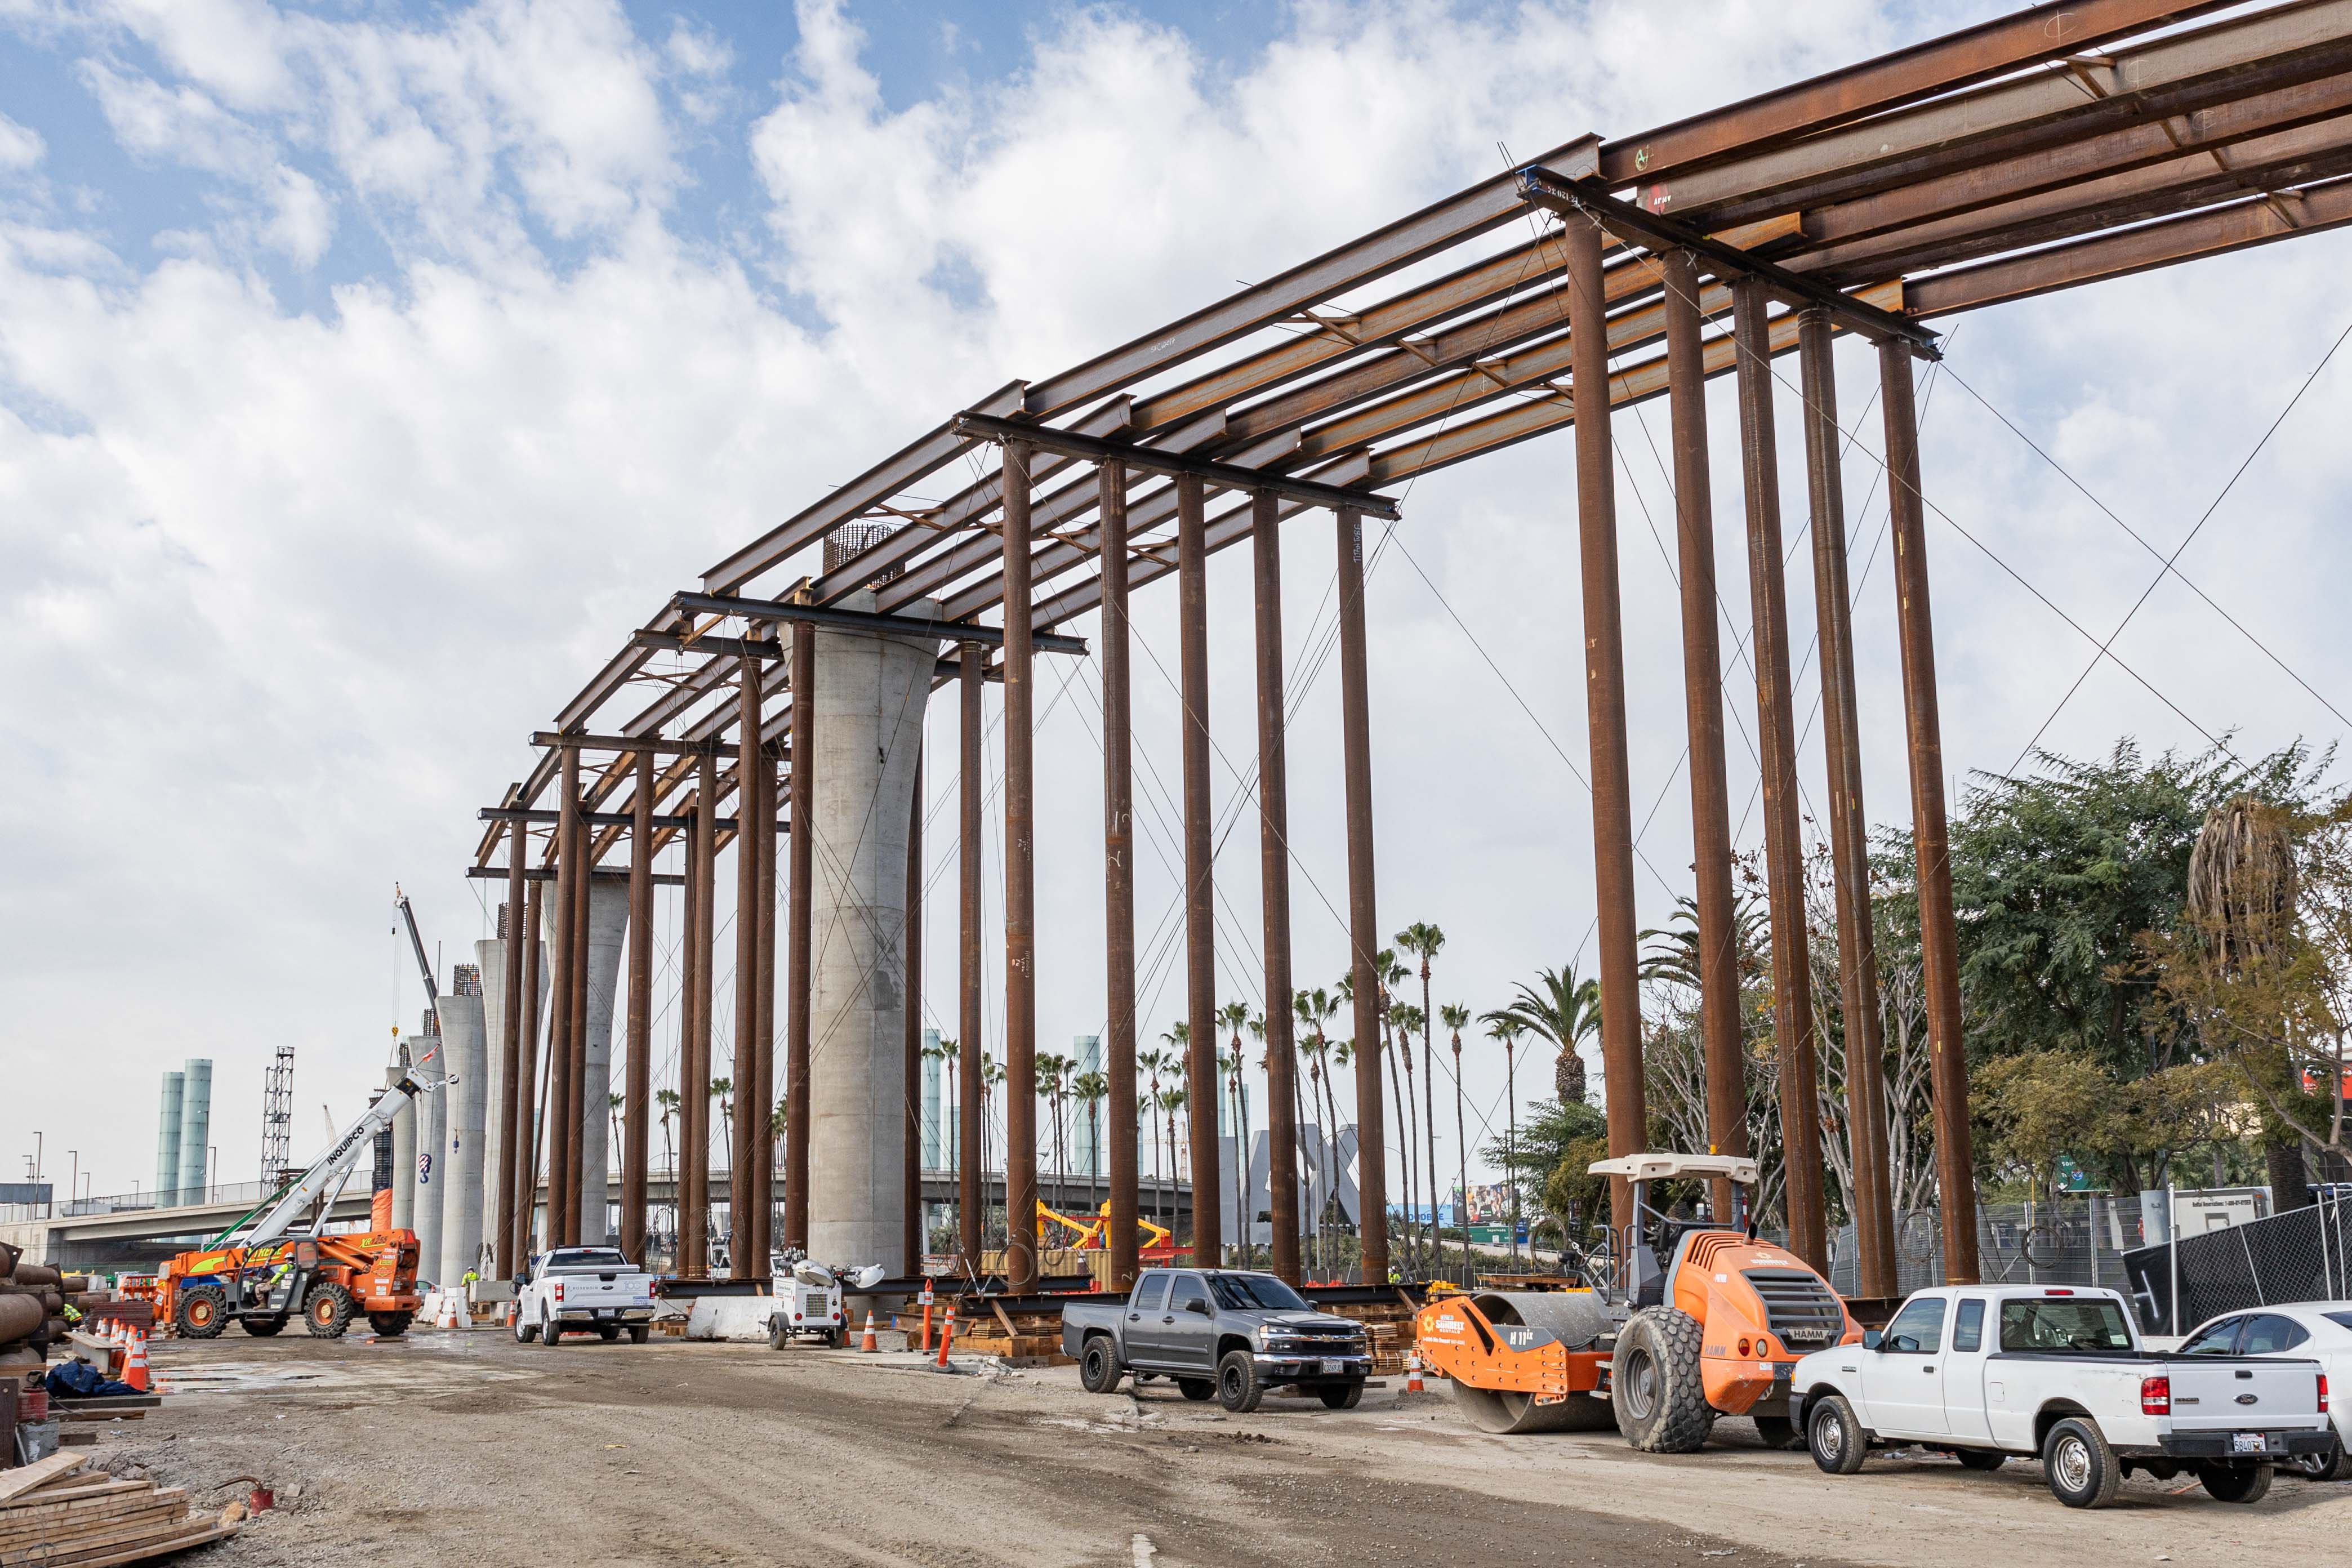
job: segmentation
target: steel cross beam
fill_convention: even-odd
[[[1597,181],[1571,181],[1538,165],[1520,170],[1520,194],[1529,205],[1567,216],[1588,216],[1620,236],[1637,236],[1654,250],[1685,249],[1709,263],[1709,270],[1723,278],[1750,277],[1790,306],[1821,308],[1875,342],[1904,342],[1918,358],[1940,359],[1937,332],[1904,316],[1884,310],[1834,289],[1716,239],[1679,221],[1651,213],[1611,195]]]
[[[1001,647],[1004,635],[1001,627],[908,616],[856,611],[836,607],[680,592],[672,601],[677,608],[694,613],[784,622],[803,622],[825,627],[928,637],[941,641]],[[1081,655],[1087,651],[1085,640],[1077,637],[1039,634],[1033,640],[1039,650]]]
[[[730,743],[716,743],[707,741],[667,739],[663,737],[534,731],[529,743],[537,748],[565,748],[626,752],[646,752],[656,755],[701,755],[707,752],[729,760],[740,754],[738,747]]]
[[[968,411],[957,416],[952,425],[960,434],[1000,442],[1015,441],[1104,464],[1116,463],[1129,468],[1176,477],[1191,476],[1219,488],[1248,491],[1267,491],[1311,505],[1349,509],[1393,521],[1401,515],[1394,500],[1370,492],[1353,490],[1250,468],[1152,448],[1123,445],[1051,427],[1021,423]]]

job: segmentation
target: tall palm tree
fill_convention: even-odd
[[[1510,1196],[1510,1247],[1513,1272],[1517,1271],[1518,1264],[1519,1187],[1516,1156],[1516,1108],[1515,1048],[1518,1037],[1528,1031],[1526,1026],[1517,1019],[1488,1014],[1483,1016],[1489,1025],[1487,1035],[1500,1043],[1506,1054],[1507,1109],[1505,1173]]]
[[[714,1078],[709,1081],[709,1096],[719,1103],[719,1120],[722,1135],[722,1148],[728,1163],[731,1168],[731,1097],[733,1087],[730,1078]]]
[[[1088,1213],[1097,1212],[1096,1187],[1100,1173],[1095,1154],[1100,1148],[1099,1110],[1108,1093],[1108,1077],[1099,1070],[1078,1075],[1072,1082],[1070,1091],[1085,1108],[1088,1138]]]
[[[1416,921],[1392,938],[1399,949],[1418,958],[1418,971],[1423,994],[1417,1016],[1423,1037],[1423,1054],[1427,1069],[1423,1086],[1423,1109],[1431,1212],[1433,1264],[1442,1259],[1442,1235],[1436,1228],[1437,1176],[1434,1091],[1436,1068],[1432,1039],[1433,1019],[1431,996],[1432,961],[1446,942],[1444,931],[1432,923]]]
[[[1412,1059],[1410,1044],[1411,1029],[1402,1019],[1409,1008],[1399,991],[1411,973],[1391,948],[1379,951],[1374,961],[1381,987],[1383,1029],[1396,1049],[1402,1074],[1391,1076],[1399,1102],[1398,1129],[1402,1144],[1407,1197],[1406,1252],[1418,1269],[1421,1230],[1419,1216],[1418,1135],[1412,1090]]]
[[[1067,1166],[1064,1118],[1065,1092],[1068,1075],[1076,1064],[1072,1058],[1054,1053],[1042,1053],[1034,1058],[1036,1092],[1046,1100],[1049,1112],[1049,1144],[1057,1175],[1066,1175]]]
[[[980,1152],[984,1190],[989,1154],[989,1133],[996,1089],[1005,1081],[1005,1071],[990,1052],[982,1051],[981,1066],[982,1109],[980,1133]],[[987,1206],[983,1196],[982,1205],[982,1232],[984,1245],[988,1236]]]
[[[1140,1112],[1150,1112],[1153,1119],[1151,1143],[1153,1156],[1154,1195],[1153,1211],[1155,1218],[1161,1213],[1164,1179],[1160,1169],[1161,1141],[1159,1131],[1160,1075],[1173,1065],[1167,1052],[1152,1049],[1138,1053],[1138,1067],[1148,1078],[1148,1086],[1139,1109]]]
[[[1402,1065],[1406,1114],[1407,1157],[1415,1168],[1413,1185],[1414,1214],[1412,1222],[1418,1266],[1426,1267],[1430,1227],[1434,1219],[1433,1174],[1420,1164],[1419,1100],[1414,1089],[1414,1072],[1412,1040],[1422,1021],[1421,1010],[1409,1002],[1398,1002],[1391,1005],[1390,1015]]]
[[[1254,1164],[1254,1136],[1250,1122],[1246,1079],[1239,1086],[1240,1122],[1242,1137],[1241,1184],[1250,1198],[1255,1197],[1252,1172]],[[1269,1068],[1265,1044],[1267,1023],[1265,1015],[1261,1011],[1249,1014],[1244,1026],[1259,1048],[1258,1070],[1265,1074]],[[1246,1216],[1244,1236],[1248,1234],[1246,1226],[1255,1225],[1255,1214],[1253,1210]],[[1269,1173],[1269,1205],[1271,1201],[1271,1152],[1270,1148]]]
[[[1181,1084],[1156,1091],[1153,1098],[1160,1114],[1167,1145],[1168,1168],[1171,1173],[1177,1172],[1177,1115],[1185,1107],[1189,1093]],[[1172,1235],[1174,1228],[1172,1204],[1169,1227]]]
[[[1300,1219],[1312,1247],[1319,1252],[1321,1198],[1320,1163],[1308,1159],[1307,1140],[1308,1089],[1317,1071],[1316,1016],[1310,991],[1297,991],[1291,999],[1297,1022],[1293,1056],[1306,1060],[1307,1073],[1293,1072],[1296,1159],[1301,1193]],[[1320,1096],[1314,1098],[1319,1142]]]
[[[671,1132],[671,1123],[680,1103],[680,1096],[676,1089],[663,1089],[656,1091],[656,1102],[660,1108],[659,1121],[664,1133],[666,1163],[670,1173],[673,1191],[673,1205],[672,1235],[676,1232],[677,1218],[676,1194],[678,1189],[676,1155]]]
[[[1572,959],[1556,970],[1539,969],[1536,986],[1521,982],[1517,985],[1517,998],[1507,1006],[1482,1016],[1488,1022],[1509,1017],[1521,1023],[1527,1031],[1551,1042],[1556,1048],[1555,1093],[1560,1104],[1582,1103],[1586,1096],[1586,1071],[1578,1048],[1584,1040],[1599,1037],[1601,1030],[1601,990],[1598,979],[1580,978]]]
[[[956,1075],[960,1059],[960,1049],[957,1040],[941,1037],[926,1051],[940,1064],[943,1080],[940,1116],[940,1156],[946,1169],[952,1172],[959,1168],[955,1131],[955,1109],[959,1103],[956,1095]]]
[[[1466,1275],[1471,1264],[1467,1214],[1466,1140],[1464,1104],[1461,1030],[1472,1021],[1471,1010],[1465,1005],[1451,1003],[1440,1006],[1441,1020],[1449,1032],[1454,1065],[1454,1080],[1457,1129],[1457,1221],[1463,1227],[1462,1259]]]

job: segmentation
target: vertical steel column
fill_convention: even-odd
[[[1278,497],[1259,489],[1251,495],[1259,788],[1265,1059],[1268,1083],[1270,1246],[1273,1272],[1294,1285],[1300,1281],[1294,1088],[1296,1069],[1289,895]],[[1248,1245],[1251,1216],[1244,1215],[1238,1242]],[[1238,1174],[1244,1194],[1248,1188],[1244,1152]],[[1194,1209],[1200,1207],[1197,1155]]]
[[[1561,234],[1568,267],[1582,608],[1602,1015],[1602,1049],[1611,1156],[1641,1152],[1647,1143],[1631,807],[1608,376],[1601,233],[1596,222],[1571,218]],[[1612,1225],[1621,1227],[1633,1223],[1629,1184],[1612,1180]]]
[[[581,1184],[584,1171],[584,1114],[589,909],[593,872],[592,837],[577,815],[578,804],[575,798],[573,838],[582,864],[572,886],[572,922],[567,1097],[562,1123],[566,1149],[562,1238],[566,1245],[578,1245],[583,1231]]]
[[[693,1133],[689,1176],[692,1195],[688,1213],[681,1217],[681,1232],[691,1238],[696,1277],[709,1276],[709,1181],[715,964],[716,824],[719,796],[718,760],[714,744],[698,758],[698,780],[690,841],[689,892],[695,909],[691,958],[692,993],[692,1071],[686,1094]]]
[[[643,1266],[646,1230],[651,1094],[650,1087],[654,903],[652,811],[656,760],[649,750],[635,753],[629,872],[627,1057],[625,1082],[621,1220],[621,1246],[625,1258]]]
[[[1361,514],[1344,508],[1337,513],[1338,595],[1345,803],[1347,831],[1354,1040],[1372,1043],[1356,1054],[1360,1250],[1364,1282],[1377,1283],[1387,1279],[1389,1252],[1386,1225],[1386,1136],[1382,1089],[1381,982],[1373,958],[1379,947],[1369,729],[1369,693]],[[1286,1105],[1290,1097],[1269,1090],[1276,1106]],[[1295,1162],[1285,1158],[1276,1169],[1295,1171]],[[1284,1234],[1277,1217],[1276,1235]]]
[[[984,1241],[986,1192],[982,1160],[983,1134],[982,979],[981,971],[982,901],[982,741],[985,652],[981,646],[967,642],[961,648],[960,819],[960,955],[958,1139],[959,1243],[964,1270],[978,1272]]]
[[[1904,681],[1918,900],[1947,1283],[1976,1283],[1979,1279],[1973,1164],[1958,989],[1941,742],[1912,367],[1907,345],[1889,342],[1879,349],[1894,560],[1898,596],[1898,628]]]
[[[705,1088],[698,1083],[696,1041],[698,1034],[694,955],[698,949],[701,930],[699,888],[693,824],[701,808],[698,794],[682,803],[689,822],[684,836],[682,909],[679,963],[680,979],[677,1156],[672,1172],[675,1270],[683,1277],[701,1278],[706,1254],[698,1230],[687,1224],[687,1215],[701,1212],[701,1179],[693,1175],[697,1141],[697,1104],[704,1100]]]
[[[1024,1295],[1034,1289],[1036,1278],[1036,1105],[1034,987],[1032,564],[1030,546],[1030,447],[1009,441],[1003,447],[1004,832],[1005,1071],[1007,1241],[1005,1268],[1008,1292]]]
[[[511,1218],[511,1245],[517,1268],[532,1254],[537,1205],[537,1091],[541,1012],[540,985],[543,942],[541,938],[544,881],[527,882],[521,923],[524,933],[521,970],[522,1013],[518,1048],[509,1079],[515,1083],[516,1098],[505,1150],[515,1200]]]
[[[1734,328],[1751,598],[1752,653],[1756,670],[1774,997],[1774,1026],[1784,1150],[1789,1248],[1816,1269],[1827,1269],[1825,1223],[1798,793],[1768,312],[1769,297],[1758,280],[1744,278],[1734,283]]]
[[[1868,825],[1864,805],[1840,447],[1843,437],[1838,418],[1831,317],[1823,310],[1807,310],[1800,316],[1800,344],[1829,801],[1827,828],[1832,855],[1857,1258],[1857,1294],[1885,1299],[1898,1292],[1876,962],[1870,901]]]
[[[1129,541],[1125,469],[1114,462],[1098,469],[1101,592],[1101,669],[1103,721],[1108,1045],[1108,1239],[1110,1289],[1127,1290],[1138,1273],[1139,1152],[1136,1067],[1135,939],[1129,600]]]
[[[1662,257],[1677,519],[1680,602],[1685,686],[1700,966],[1701,1024],[1706,1075],[1708,1138],[1712,1152],[1745,1155],[1748,1151],[1732,860],[1722,706],[1717,574],[1706,426],[1698,272],[1689,251],[1674,250]],[[1714,1213],[1726,1222],[1734,1212],[1731,1184],[1714,1183]]]
[[[517,1184],[514,1139],[518,1115],[517,1065],[520,1060],[526,896],[525,858],[529,832],[524,822],[508,824],[509,858],[505,910],[504,1000],[501,1023],[506,1067],[499,1104],[491,1110],[501,1136],[499,1167],[496,1173],[497,1206],[491,1236],[499,1278],[512,1278],[518,1255],[515,1246]],[[394,1173],[395,1181],[414,1180],[412,1173]]]
[[[577,1185],[570,1180],[569,1160],[574,1145],[566,1130],[573,1063],[570,1047],[577,963],[574,937],[578,900],[574,894],[584,870],[578,808],[578,748],[562,747],[557,785],[559,791],[556,854],[556,900],[551,1024],[548,1036],[548,1093],[541,1133],[547,1167],[546,1237],[550,1247],[565,1242],[568,1208],[563,1195]]]
[[[755,1206],[754,1176],[762,1107],[756,1096],[758,1005],[758,912],[761,738],[763,719],[758,660],[746,657],[739,661],[736,867],[737,892],[733,1057],[730,1177],[730,1273],[736,1279],[766,1279],[763,1259],[755,1258]]]
[[[906,1139],[903,1163],[904,1197],[903,1273],[921,1273],[926,1247],[920,1142],[923,1130],[922,1061],[923,1007],[922,939],[923,868],[922,833],[924,816],[923,761],[919,733],[907,850],[904,942],[904,1060],[903,1092],[906,1108]]]
[[[773,1250],[776,1082],[774,1059],[776,979],[777,788],[776,760],[763,739],[759,748],[755,775],[759,791],[756,912],[758,930],[755,972],[756,999],[753,1080],[757,1100],[755,1131],[758,1152],[752,1165],[753,1216],[752,1278],[769,1278]]]
[[[1213,857],[1206,614],[1204,492],[1200,477],[1187,474],[1177,479],[1181,693],[1185,710],[1181,767],[1186,888],[1188,1073],[1193,1265],[1216,1268],[1222,1261],[1216,1108],[1220,1100],[1215,1009]],[[1269,1039],[1276,1025],[1269,1007]]]
[[[785,1247],[806,1248],[809,1234],[809,1184],[812,1109],[810,1014],[813,992],[814,770],[815,760],[815,628],[808,622],[795,622],[792,630],[791,819],[788,900],[788,1033],[787,1037]]]

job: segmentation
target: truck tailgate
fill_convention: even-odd
[[[566,1274],[561,1277],[562,1305],[567,1309],[643,1305],[649,1301],[650,1277],[642,1273],[625,1274]]]
[[[2177,1430],[2239,1429],[2274,1426],[2284,1420],[2305,1426],[2319,1420],[2318,1379],[2322,1370],[2315,1362],[2267,1358],[2167,1359],[2158,1370],[2170,1380],[2171,1421]]]

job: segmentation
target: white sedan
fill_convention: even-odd
[[[2296,1457],[2288,1462],[2296,1473],[2309,1480],[2352,1480],[2352,1302],[2336,1301],[2271,1305],[2217,1317],[2200,1327],[2183,1342],[2178,1355],[2283,1355],[2320,1362],[2334,1396],[2330,1415],[2339,1442],[2331,1453]]]

